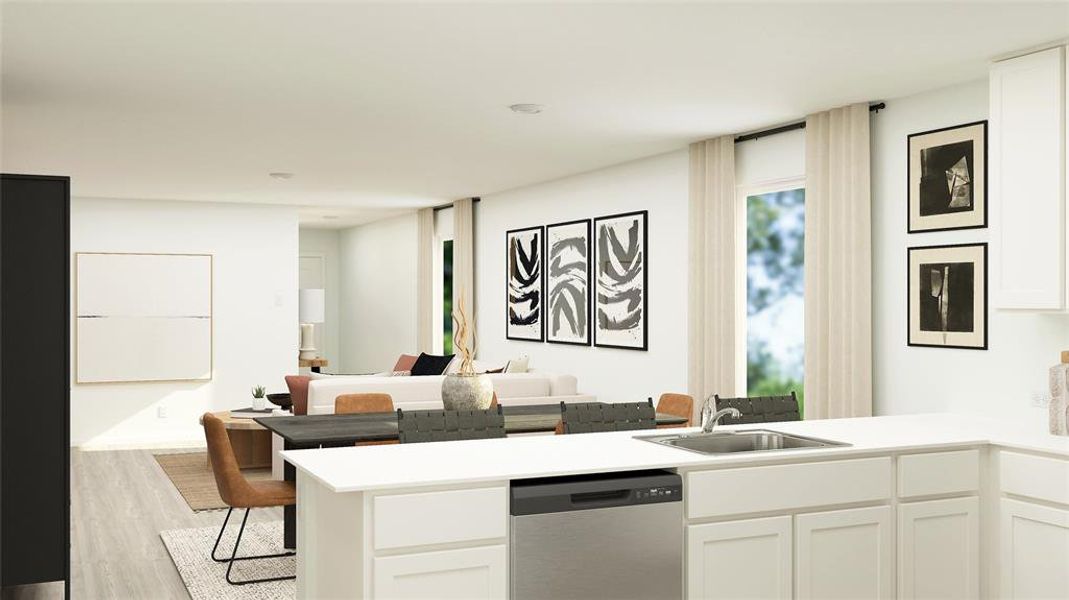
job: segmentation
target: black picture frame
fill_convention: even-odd
[[[906,261],[907,280],[907,315],[906,324],[907,346],[972,350],[987,350],[989,337],[988,325],[989,321],[989,293],[988,244],[984,242],[907,247]],[[915,301],[919,301],[920,290],[913,287],[913,261],[914,253],[933,251],[962,249],[973,248],[980,250],[979,260],[973,262],[974,272],[982,274],[982,285],[978,286],[974,283],[974,307],[976,295],[980,298],[980,310],[973,310],[974,324],[979,323],[982,327],[982,342],[978,345],[943,343],[927,343],[915,340],[914,319]]]
[[[906,177],[907,196],[906,213],[907,234],[960,230],[981,229],[988,227],[988,156],[989,152],[987,119],[914,133],[907,136]],[[918,221],[934,218],[920,214],[921,202],[919,184],[915,187],[914,176],[914,143],[923,144],[925,138],[976,127],[980,127],[981,143],[973,146],[972,155],[976,164],[976,154],[980,154],[982,158],[975,167],[971,182],[975,184],[976,174],[980,175],[981,184],[975,188],[981,193],[974,195],[974,202],[977,197],[982,204],[981,209],[970,212],[979,217],[979,222],[947,226],[922,226],[914,223],[914,213],[916,209]],[[934,143],[932,146],[915,148],[917,152],[940,145]],[[977,147],[981,149],[980,153],[975,152]],[[964,211],[960,214],[967,214],[971,211]],[[938,218],[946,215],[933,215]]]
[[[550,242],[551,230],[559,228],[585,225],[586,264],[585,282],[586,286],[585,295],[585,329],[584,336],[586,341],[571,341],[560,339],[552,339],[553,302],[552,289],[546,290],[546,300],[545,305],[547,312],[544,317],[546,330],[545,339],[546,343],[582,346],[588,346],[592,345],[593,319],[592,309],[594,292],[593,277],[593,248],[592,237],[593,231],[592,220],[588,218],[545,225],[545,247],[543,272],[547,287],[552,284],[550,273],[552,248]]]
[[[649,237],[648,210],[641,210],[607,215],[593,219],[592,282],[593,345],[597,347],[644,351],[649,351],[649,276],[648,272],[649,258]],[[607,342],[599,339],[599,300],[600,292],[599,263],[600,253],[599,224],[606,221],[622,219],[631,217],[641,222],[642,233],[641,238],[642,283],[641,292],[642,299],[641,318],[641,345],[629,345]]]
[[[505,266],[506,270],[505,277],[505,337],[509,340],[539,342],[543,342],[545,337],[545,274],[543,257],[545,253],[545,226],[537,226],[510,230],[505,232],[505,245],[506,255]],[[510,241],[514,235],[537,231],[538,242],[536,246],[539,256],[536,262],[539,268],[538,278],[539,292],[539,298],[537,307],[538,317],[538,337],[530,337],[512,334],[511,312],[513,304],[510,293],[511,273],[511,256]]]

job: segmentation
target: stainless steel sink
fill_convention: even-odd
[[[845,443],[789,434],[768,430],[742,430],[738,431],[673,435],[642,436],[638,439],[703,454],[721,454],[831,447],[850,446]]]

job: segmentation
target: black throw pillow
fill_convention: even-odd
[[[411,371],[411,376],[422,376],[439,375],[443,374],[455,356],[453,354],[441,356],[437,355],[430,355],[425,353],[421,353],[413,365]]]

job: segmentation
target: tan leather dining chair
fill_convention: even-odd
[[[685,394],[673,393],[665,393],[660,396],[655,412],[669,414],[687,419],[686,423],[675,425],[670,424],[662,425],[658,425],[658,428],[668,428],[689,427],[693,421],[694,401],[693,397]]]
[[[358,393],[356,394],[347,394],[336,397],[335,404],[335,414],[382,413],[395,411],[391,395],[383,393]],[[399,440],[381,440],[379,441],[369,441],[357,442],[355,446],[387,445],[397,444]]]
[[[294,482],[273,480],[249,482],[241,473],[223,422],[212,413],[204,413],[202,420],[212,469],[220,497],[229,509],[210,556],[215,562],[227,562],[226,582],[235,585],[294,579],[296,575],[243,580],[234,580],[231,573],[235,562],[241,561],[292,556],[293,552],[253,556],[237,556],[249,513],[252,508],[291,506],[296,503],[296,491]],[[234,508],[245,508],[245,513],[230,558],[217,558],[216,552]]]

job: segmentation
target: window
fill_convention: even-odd
[[[745,281],[746,381],[747,396],[785,395],[795,390],[801,403],[803,396],[804,366],[804,240],[805,190],[797,180],[788,184],[744,193],[746,221]]]
[[[451,207],[435,211],[434,216],[434,246],[432,272],[432,354],[450,354],[453,350],[452,290],[453,280],[453,211]]]
[[[453,323],[452,314],[453,276],[453,239],[442,241],[441,248],[442,274],[442,334],[443,354],[453,354]]]

